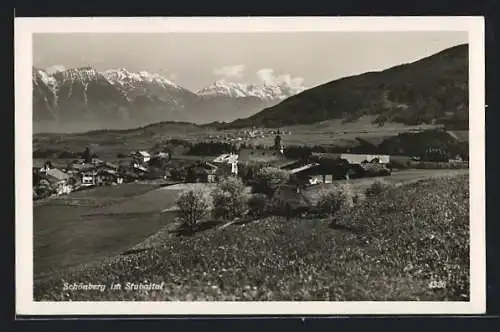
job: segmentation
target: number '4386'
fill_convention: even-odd
[[[429,284],[429,288],[432,289],[442,289],[446,287],[446,283],[443,281],[431,281]]]

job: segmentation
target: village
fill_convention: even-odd
[[[367,176],[384,176],[392,174],[389,165],[391,156],[385,155],[341,154],[314,153],[304,158],[290,158],[285,156],[280,130],[275,132],[274,146],[265,149],[248,146],[241,147],[210,159],[204,158],[184,159],[180,156],[173,156],[171,151],[136,151],[129,154],[123,163],[117,164],[97,158],[88,148],[82,153],[81,158],[73,160],[65,167],[53,167],[51,160],[33,165],[33,200],[68,194],[72,192],[100,186],[114,186],[129,182],[146,181],[162,181],[166,184],[199,182],[214,183],[227,176],[241,177],[245,182],[251,181],[252,171],[265,166],[278,168],[286,171],[291,175],[290,184],[300,188],[321,183],[330,183],[337,179],[346,179]]]

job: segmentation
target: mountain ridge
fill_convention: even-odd
[[[134,73],[122,68],[98,72],[93,67],[67,68],[58,65],[52,66],[53,76],[42,69],[33,67],[33,118],[35,131],[80,131],[106,129],[128,129],[166,121],[189,122],[206,127],[209,123],[218,128],[273,127],[318,123],[326,120],[339,119],[349,122],[366,115],[375,117],[373,125],[382,125],[387,122],[402,123],[408,125],[427,123],[443,124],[461,129],[468,129],[468,44],[461,44],[410,63],[400,64],[381,71],[373,71],[334,80],[306,90],[278,84],[247,84],[228,82],[222,80],[216,81],[195,93],[160,75],[143,71]]]
[[[341,78],[304,91],[284,100],[249,117],[238,119],[227,124],[226,128],[238,128],[254,126],[273,127],[301,124],[309,124],[332,119],[344,119],[350,121],[357,119],[364,115],[376,115],[375,126],[389,121],[411,125],[426,123],[434,123],[452,125],[468,130],[468,44],[461,44],[413,62],[394,66],[384,70],[367,72],[362,74]]]
[[[229,121],[251,115],[264,108],[271,106],[287,97],[294,90],[283,85],[263,85],[220,82],[214,86],[220,90],[207,88],[201,93],[195,93],[168,79],[162,75],[145,71],[131,72],[125,68],[109,69],[100,72],[91,66],[65,68],[61,64],[49,67],[51,74],[43,69],[33,67],[33,113],[34,127],[41,131],[47,128],[58,129],[73,127],[77,128],[84,127],[90,130],[110,128],[122,129],[164,121],[178,121],[200,123],[215,121]],[[234,93],[235,88],[239,93]]]

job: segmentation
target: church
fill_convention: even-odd
[[[239,161],[243,163],[255,163],[270,164],[274,166],[279,167],[283,164],[292,162],[284,156],[284,147],[280,130],[277,130],[275,135],[273,144],[271,147],[263,149],[258,149],[255,147],[251,147],[243,148],[239,149]]]

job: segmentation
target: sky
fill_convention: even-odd
[[[145,71],[161,74],[188,89],[195,92],[217,80],[245,83],[256,83],[284,81],[297,86],[312,87],[343,77],[384,69],[404,63],[412,62],[450,47],[468,42],[467,31],[408,32],[291,32],[271,33],[267,32],[239,33],[99,33],[33,34],[33,66],[44,69],[58,64],[68,68],[92,65],[99,71],[116,68],[125,68],[132,72]]]

